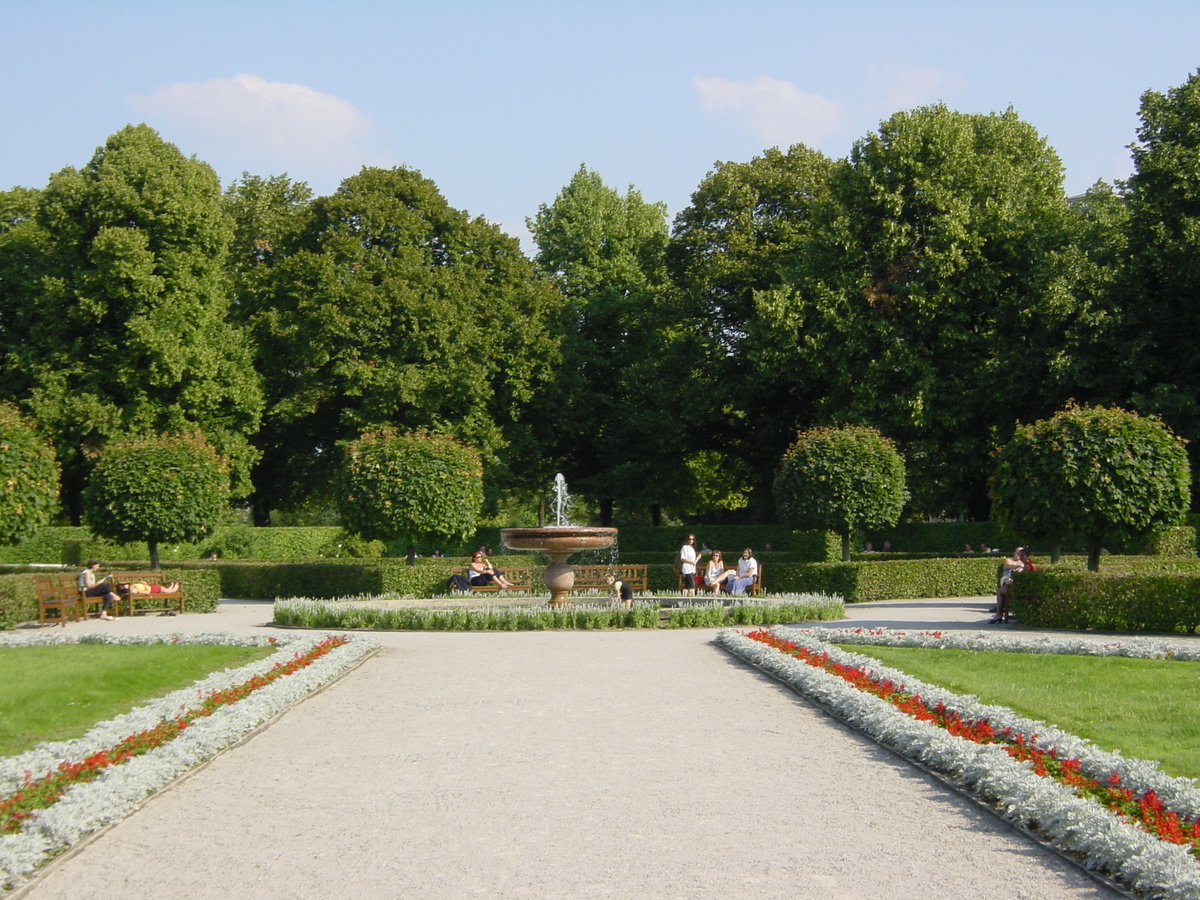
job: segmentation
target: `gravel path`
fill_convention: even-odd
[[[330,688],[301,704],[256,737],[149,801],[143,808],[49,870],[21,894],[34,900],[160,898],[655,898],[979,898],[1100,898],[1113,894],[711,644],[712,631],[465,634],[385,633],[385,651]],[[67,627],[137,631],[261,629],[270,608],[261,604],[223,604],[219,615],[80,623]],[[920,612],[887,611],[913,621],[979,621],[986,602],[970,599]]]

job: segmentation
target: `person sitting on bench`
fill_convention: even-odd
[[[503,590],[513,589],[514,585],[503,577],[503,573],[494,567],[481,551],[475,551],[466,573],[471,586],[484,586],[495,583]]]
[[[86,568],[81,571],[77,577],[77,586],[88,597],[103,597],[100,619],[111,621],[114,617],[109,614],[114,602],[119,602],[119,597],[107,583],[108,577],[97,580],[96,576],[101,564],[99,560],[93,558],[88,561]]]

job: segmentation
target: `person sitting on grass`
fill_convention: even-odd
[[[484,586],[494,583],[504,590],[512,589],[516,586],[503,577],[503,573],[492,565],[482,552],[477,551],[473,554],[471,562],[467,568],[466,574],[471,586]]]
[[[109,614],[114,602],[119,602],[119,597],[111,588],[108,583],[108,576],[98,579],[97,574],[101,564],[99,560],[93,558],[88,561],[86,568],[81,571],[77,577],[77,587],[84,592],[87,597],[103,597],[102,609],[99,618],[103,620],[111,620],[115,618]]]

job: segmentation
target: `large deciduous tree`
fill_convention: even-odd
[[[269,286],[253,295],[246,316],[258,341],[259,363],[266,384],[268,407],[257,444],[264,455],[254,474],[256,519],[263,525],[270,509],[287,508],[331,491],[343,445],[371,428],[446,431],[481,451],[486,463],[495,464],[536,387],[546,379],[557,357],[557,342],[549,323],[560,302],[552,287],[538,278],[516,242],[494,225],[450,207],[432,182],[410,168],[366,169],[344,181],[335,194],[317,199],[293,253],[271,267]]]
[[[785,454],[774,483],[774,495],[779,512],[784,521],[800,529],[835,531],[841,536],[842,559],[849,562],[851,536],[856,530],[894,525],[898,520],[908,496],[904,461],[893,443],[873,429],[859,426],[817,428],[801,433]]]
[[[698,186],[689,203],[675,218],[667,253],[668,268],[679,293],[678,321],[686,330],[688,358],[674,363],[685,404],[679,407],[699,425],[689,436],[690,446],[719,457],[723,477],[737,479],[756,515],[769,515],[770,472],[798,428],[809,426],[819,389],[757,362],[756,294],[782,286],[787,262],[806,251],[814,235],[814,216],[828,204],[834,162],[817,151],[798,144],[785,151],[773,148],[747,162],[719,162]],[[783,365],[788,373],[796,373],[794,354]],[[738,472],[733,459],[744,464]]]
[[[1144,538],[1154,529],[1180,523],[1190,502],[1190,468],[1183,440],[1171,433],[1161,421],[1115,408],[1070,406],[1049,419],[1022,426],[996,456],[991,488],[996,516],[1010,531],[1057,545],[1071,538],[1086,542],[1089,570],[1098,571],[1100,552],[1106,541]]]
[[[94,467],[83,497],[88,525],[96,535],[120,541],[146,541],[152,569],[159,569],[159,545],[164,542],[188,542],[202,540],[216,525],[229,500],[229,476],[226,462],[199,431],[174,435],[149,435],[117,439],[106,445]]]
[[[463,539],[475,529],[483,500],[483,469],[478,452],[449,436],[421,432],[405,434],[384,430],[366,434],[347,446],[344,463],[337,480],[337,498],[345,529],[366,539],[390,541],[403,539],[431,543],[446,539]]]
[[[758,293],[754,349],[760,367],[792,379],[796,391],[819,392],[818,421],[856,421],[876,426],[897,440],[919,476],[913,486],[919,512],[988,517],[986,480],[990,448],[1007,438],[1018,415],[1053,411],[1066,401],[1075,379],[1074,350],[1091,336],[1081,324],[1074,292],[1073,221],[1063,192],[1061,163],[1042,137],[1013,112],[972,116],[935,105],[896,114],[854,145],[850,157],[835,168],[830,203],[820,209],[811,238],[787,262],[780,288]]]
[[[553,383],[538,400],[547,434],[547,476],[560,467],[576,490],[599,501],[603,523],[610,525],[614,500],[627,509],[658,508],[678,498],[685,489],[682,400],[685,394],[676,371],[668,375],[661,369],[671,354],[674,321],[663,258],[667,239],[665,204],[646,202],[632,186],[624,195],[605,185],[598,174],[582,166],[551,204],[543,204],[528,224],[538,247],[536,267],[556,285],[566,299],[563,318],[563,362]]]
[[[0,544],[12,544],[30,536],[40,527],[48,523],[57,505],[58,481],[58,468],[52,447],[37,432],[33,423],[21,415],[16,408],[7,403],[0,403]]]
[[[1200,358],[1195,351],[1200,342],[1200,180],[1200,71],[1181,85],[1165,92],[1147,91],[1141,99],[1141,124],[1132,148],[1135,171],[1126,186],[1130,214],[1128,260],[1128,296],[1124,297],[1125,321],[1121,371],[1126,372],[1131,388],[1130,401],[1140,409],[1158,413],[1191,443],[1195,461],[1200,433]]]
[[[145,125],[126,127],[109,138],[82,170],[67,168],[54,175],[37,199],[36,236],[26,224],[14,234],[23,240],[21,251],[39,247],[42,255],[23,272],[4,326],[20,332],[22,341],[9,344],[3,382],[53,438],[63,469],[64,504],[75,521],[80,515],[80,495],[96,452],[119,434],[199,427],[229,462],[236,496],[249,492],[249,470],[256,456],[246,437],[257,428],[263,401],[249,346],[241,332],[227,323],[228,297],[224,266],[232,225],[222,209],[219,180],[206,164],[186,157]]]

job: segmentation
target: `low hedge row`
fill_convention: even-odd
[[[1200,624],[1200,573],[1194,563],[1187,572],[1180,566],[1171,571],[1166,567],[1160,570],[1118,571],[1119,567],[1094,573],[1074,567],[1057,566],[1019,575],[1013,582],[1012,609],[1018,621],[1025,626],[1045,628],[1090,629],[1139,632],[1195,632]]]
[[[37,572],[16,572],[0,575],[0,629],[9,630],[25,623],[38,621],[38,607],[34,583]],[[183,584],[185,612],[214,612],[222,593],[220,579],[216,572],[193,569],[164,569],[163,573],[167,580],[178,580]],[[146,566],[122,565],[120,571],[134,571],[145,570]]]

